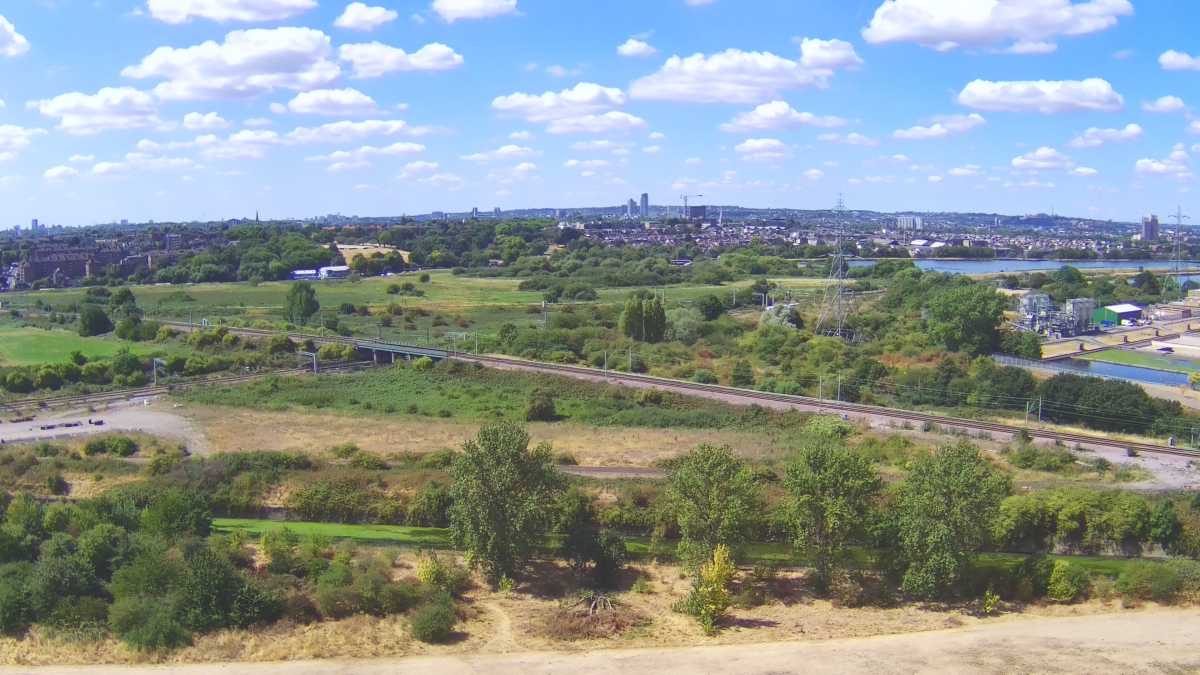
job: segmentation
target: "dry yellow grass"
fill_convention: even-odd
[[[323,452],[334,445],[351,442],[370,452],[386,454],[401,452],[424,453],[449,448],[457,448],[478,432],[481,423],[405,416],[383,417],[356,417],[331,414],[281,413],[201,406],[189,406],[178,411],[188,417],[205,436],[210,447],[217,451],[233,452],[259,450],[277,450],[303,452]],[[776,446],[769,435],[731,431],[693,430],[669,430],[611,427],[592,427],[568,423],[532,423],[527,426],[535,442],[549,442],[557,452],[570,452],[582,464],[590,466],[647,466],[655,461],[683,453],[703,443],[727,444],[746,456],[763,456],[773,452]]]

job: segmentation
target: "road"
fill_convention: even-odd
[[[400,672],[406,675],[524,675],[579,674],[622,675],[703,674],[776,675],[785,673],[890,675],[897,673],[955,674],[960,673],[1184,673],[1200,671],[1200,610],[1129,612],[1079,617],[1035,619],[1001,619],[964,629],[843,640],[733,645],[706,647],[438,656],[362,661],[328,661],[140,666],[90,666],[31,668],[0,668],[0,673],[29,673],[39,675],[313,675],[381,675]]]

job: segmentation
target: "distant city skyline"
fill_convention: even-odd
[[[706,194],[699,204],[740,204],[768,208],[824,209],[844,193],[851,208],[888,212],[1070,213],[1076,217],[1138,222],[1147,213],[1192,212],[1200,143],[1200,47],[1192,29],[1200,22],[1200,5],[1139,0],[813,0],[785,4],[774,0],[612,0],[603,4],[554,0],[205,0],[98,0],[6,3],[0,22],[0,227],[130,221],[210,221],[240,217],[258,210],[293,217],[338,211],[373,216],[519,208],[546,203],[627,205],[647,191],[662,205],[682,203],[676,196]]]

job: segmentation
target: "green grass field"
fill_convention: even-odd
[[[462,319],[461,324],[448,330],[476,330],[492,332],[505,322],[523,323],[540,318],[540,314],[530,315],[529,307],[541,307],[542,292],[518,290],[520,279],[485,279],[453,275],[446,271],[432,272],[430,283],[420,284],[416,275],[365,279],[358,282],[320,282],[315,285],[324,312],[333,312],[343,303],[381,308],[395,301],[407,308],[420,308],[452,319]],[[147,318],[189,320],[230,318],[279,322],[283,320],[283,304],[290,282],[273,282],[256,285],[241,283],[170,286],[136,286],[133,290]],[[668,306],[693,302],[712,293],[726,298],[736,292],[747,293],[749,280],[722,286],[678,285],[655,289],[665,290]],[[83,288],[9,294],[5,300],[15,308],[29,308],[39,300],[61,308],[77,303],[84,295]],[[800,294],[821,292],[825,279],[776,279],[780,286]],[[614,305],[622,303],[635,288],[599,289],[599,304]],[[413,282],[426,294],[422,298],[387,295],[388,285]],[[344,322],[367,333],[377,330],[378,320],[347,317]],[[418,330],[425,330],[431,318],[419,323]],[[400,332],[385,330],[385,337]]]
[[[451,533],[448,529],[382,525],[364,525],[298,522],[252,519],[216,518],[213,522],[214,531],[224,534],[238,529],[255,539],[270,531],[285,527],[301,536],[316,535],[336,540],[347,540],[365,543],[448,550],[454,548]],[[747,562],[763,562],[793,564],[802,564],[803,560],[798,558],[793,547],[787,543],[756,543],[747,546],[743,554]],[[1094,574],[1116,577],[1134,561],[1124,559],[1093,556],[1050,556],[1071,560]],[[648,538],[626,538],[626,549],[633,558],[645,558],[654,555],[669,558],[676,542],[662,541],[653,552]],[[1019,554],[985,553],[976,557],[975,565],[982,569],[1013,569],[1029,556]],[[859,557],[861,562],[867,562],[870,556],[865,552]]]
[[[29,327],[20,327],[8,324],[0,324],[0,366],[21,366],[63,362],[76,350],[91,358],[109,357],[127,347],[140,356],[173,351],[171,347],[153,343],[134,343],[111,337],[100,337],[84,338],[68,330],[47,330]]]
[[[485,421],[503,419],[523,422],[530,397],[538,389],[554,396],[558,417],[590,426],[707,429],[768,429],[775,432],[799,428],[808,417],[799,413],[772,413],[701,399],[667,395],[657,403],[640,403],[629,390],[559,377],[467,367],[452,372],[442,368],[422,372],[414,368],[389,368],[348,375],[329,375],[319,378],[279,377],[233,386],[198,388],[179,394],[183,399],[197,403],[277,411],[320,411],[373,416],[403,414],[461,420]]]
[[[1114,349],[1096,353],[1082,355],[1077,358],[1093,361],[1148,368],[1158,370],[1188,374],[1194,372],[1200,372],[1200,361],[1194,361],[1177,356],[1166,355],[1141,351]]]

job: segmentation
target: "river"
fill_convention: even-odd
[[[981,275],[985,274],[1030,272],[1037,271],[1051,272],[1068,265],[1080,269],[1144,269],[1156,271],[1169,271],[1174,269],[1175,261],[1099,261],[1095,260],[1075,261],[991,259],[987,260],[948,260],[923,258],[913,260],[917,267],[923,270],[955,274]],[[1184,270],[1200,268],[1200,261],[1186,261],[1180,264]],[[876,261],[856,260],[851,262],[851,266],[871,266]]]

